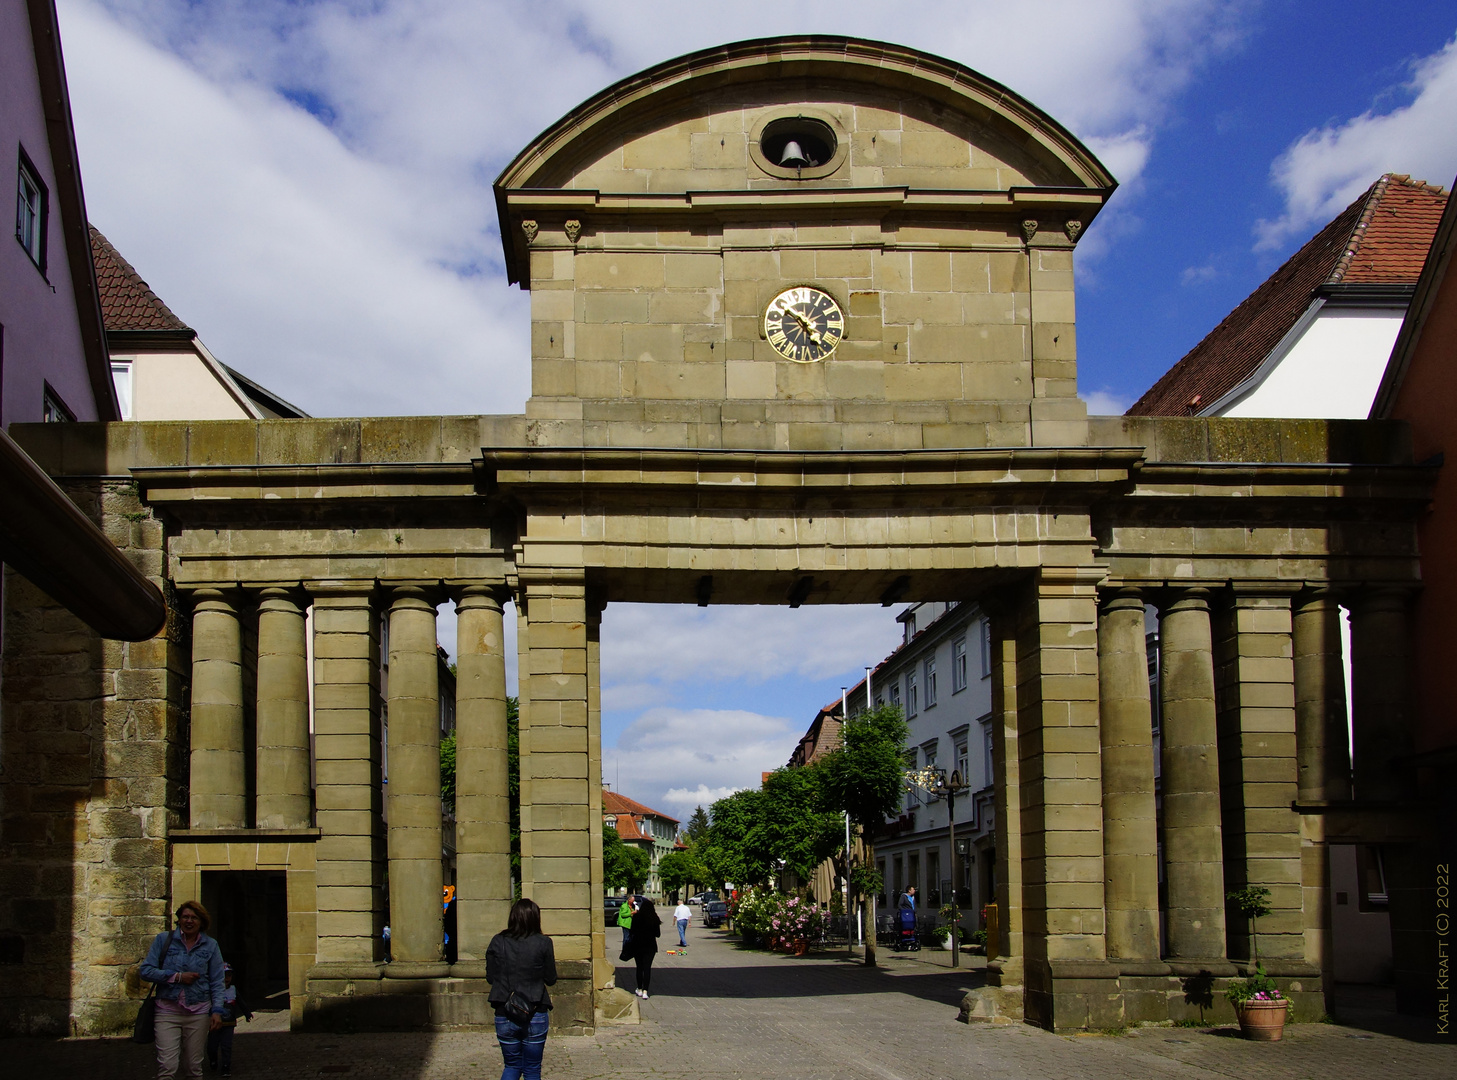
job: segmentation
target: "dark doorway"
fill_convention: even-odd
[[[281,871],[204,871],[202,875],[202,901],[213,917],[211,934],[218,942],[225,961],[234,967],[234,983],[243,999],[253,1008],[288,1008],[287,994],[272,999],[268,996],[288,989],[288,935],[286,874]]]

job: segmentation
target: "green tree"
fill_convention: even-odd
[[[706,884],[709,879],[707,870],[690,851],[674,851],[663,856],[659,863],[659,876],[665,892],[676,892],[691,884]]]
[[[875,869],[873,836],[900,808],[904,794],[903,746],[909,730],[898,705],[884,705],[849,718],[842,727],[842,746],[821,758],[813,768],[818,772],[826,808],[845,812],[852,823],[862,828],[865,854],[864,863],[850,879],[863,891],[868,909],[866,944],[866,966],[875,966],[874,930],[876,909],[874,893],[865,888]]]
[[[651,859],[647,852],[622,842],[616,829],[610,826],[603,826],[603,854],[604,884],[611,889],[626,889],[630,892],[639,892],[647,878],[651,865]]]
[[[441,795],[444,811],[452,814],[455,810],[456,788],[456,734],[454,729],[441,739],[439,751],[440,757]]]
[[[731,882],[740,887],[766,882],[770,868],[759,850],[751,842],[751,834],[761,817],[762,791],[745,789],[717,801],[712,806],[710,823],[701,857],[717,886]]]
[[[813,769],[785,767],[772,772],[764,782],[759,808],[759,819],[750,835],[750,842],[758,858],[772,867],[780,863],[803,879],[811,879],[817,866],[841,847],[843,842],[843,822],[839,812],[825,806],[821,775]]]
[[[683,834],[685,844],[691,848],[705,839],[709,829],[709,818],[703,807],[700,805],[695,808],[684,829]]]

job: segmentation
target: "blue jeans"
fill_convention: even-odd
[[[540,1080],[544,1050],[549,1023],[549,1010],[542,1009],[535,1013],[527,1025],[519,1026],[501,1013],[495,1017],[496,1032],[504,1062],[501,1080]]]
[[[680,939],[680,945],[686,946],[686,931],[689,919],[677,919],[676,923]]]

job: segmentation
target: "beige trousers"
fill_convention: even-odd
[[[171,1080],[181,1064],[183,1075],[194,1080],[201,1077],[207,1037],[210,1026],[210,1013],[185,1014],[168,1012],[159,1009],[156,1015],[155,1036],[159,1080]]]

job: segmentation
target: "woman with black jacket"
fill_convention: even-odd
[[[494,1007],[496,1032],[504,1060],[503,1080],[540,1080],[544,1049],[552,1004],[546,988],[557,981],[553,942],[541,932],[540,908],[532,900],[524,898],[515,902],[510,910],[507,928],[492,939],[487,950],[487,978],[491,985],[489,1000]],[[532,1010],[526,1023],[519,1023],[508,1014],[506,1005],[513,993],[518,1001],[523,999]]]
[[[657,940],[660,936],[661,920],[651,899],[642,898],[632,919],[629,949],[636,965],[637,997],[648,999],[651,979],[651,968],[657,952]]]

